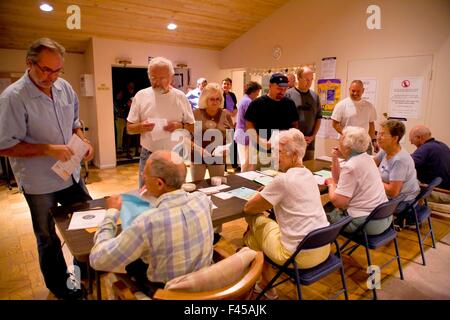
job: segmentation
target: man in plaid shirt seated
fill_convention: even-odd
[[[157,287],[173,278],[190,273],[211,264],[213,252],[213,230],[211,217],[212,203],[205,194],[198,192],[188,193],[180,189],[185,180],[187,171],[182,158],[170,151],[161,150],[153,153],[147,161],[144,172],[144,179],[148,194],[156,198],[154,207],[138,216],[128,228],[116,236],[117,228],[117,220],[120,214],[121,204],[121,197],[116,195],[106,199],[107,212],[104,220],[99,227],[94,238],[95,243],[90,255],[90,265],[97,270],[123,273],[125,267],[140,258],[147,265],[146,276],[150,283],[155,283]]]

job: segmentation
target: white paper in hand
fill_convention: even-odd
[[[227,155],[230,149],[231,143],[230,144],[222,145],[217,146],[214,150],[212,154],[212,156],[223,157],[221,156]]]
[[[87,144],[77,135],[73,134],[68,144],[70,148],[74,153],[70,160],[64,162],[59,160],[52,166],[52,170],[60,176],[65,181],[69,179],[71,175],[79,165],[89,148]]]
[[[151,132],[152,140],[154,141],[171,138],[170,137],[170,132],[164,130],[163,128],[168,125],[167,119],[159,118],[149,118],[146,123],[154,123],[155,125]]]

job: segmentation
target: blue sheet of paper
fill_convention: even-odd
[[[262,177],[255,178],[254,181],[261,184],[265,186],[269,184],[273,179],[273,177],[269,176],[260,176]]]
[[[332,174],[330,170],[319,170],[321,171],[317,171],[312,174],[320,176],[326,179],[327,178],[331,178],[332,176]]]
[[[226,192],[232,194],[233,196],[246,200],[248,200],[258,191],[244,187],[242,187]]]
[[[121,209],[120,214],[122,225],[123,230],[127,229],[132,223],[134,219],[144,212],[149,210],[154,206],[149,202],[142,198],[134,195],[124,193],[126,194],[121,194],[122,200],[122,205]]]

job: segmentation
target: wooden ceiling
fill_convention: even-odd
[[[1,48],[17,49],[26,49],[33,40],[42,37],[49,37],[63,44],[68,52],[84,52],[91,37],[96,37],[203,48],[219,50],[224,48],[287,2],[288,0],[131,0],[124,1],[112,0],[99,0],[95,1],[85,0],[51,0],[45,1],[54,7],[54,12],[42,12],[38,7],[44,1],[30,0],[2,0],[0,4],[0,30]],[[66,12],[67,7],[74,4],[80,6],[81,29],[68,30],[65,23],[71,14]],[[173,21],[179,26],[174,32],[166,29],[166,24]]]

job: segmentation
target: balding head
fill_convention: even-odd
[[[410,142],[416,146],[417,147],[419,147],[432,137],[431,130],[430,132],[429,128],[423,125],[417,125],[411,129],[409,134]]]
[[[183,159],[177,154],[173,152],[165,150],[159,150],[152,153],[146,163],[144,172],[147,189],[150,190],[148,183],[153,183],[150,178],[160,178],[164,183],[166,188],[166,192],[173,190],[179,189],[185,181],[187,171]]]

